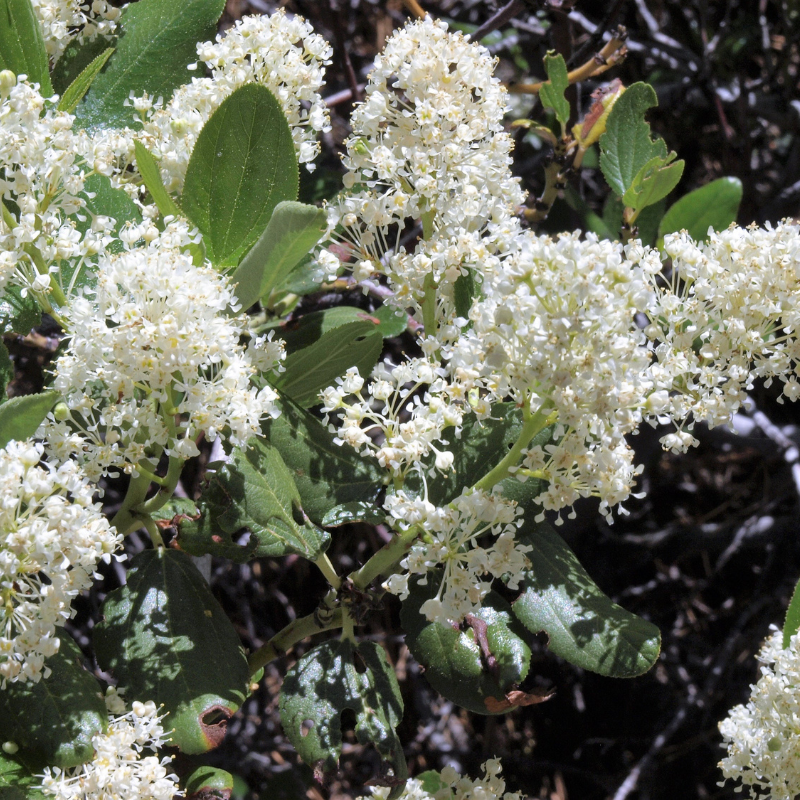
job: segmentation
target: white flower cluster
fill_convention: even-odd
[[[84,235],[78,231],[73,216],[80,212],[86,214],[85,203],[79,196],[84,191],[84,172],[76,162],[82,136],[73,132],[73,117],[46,104],[37,87],[8,71],[2,71],[0,77],[0,200],[3,205],[0,221],[0,292],[9,281],[39,293],[48,293],[51,287],[51,273],[59,274],[60,262],[69,260],[72,274],[79,272],[85,259],[102,251],[108,240],[105,232],[109,225],[108,218],[96,217]],[[18,209],[18,218],[11,212],[12,207]]]
[[[648,316],[652,322],[646,333],[654,340],[657,362],[652,371],[655,379],[672,393],[661,412],[679,425],[679,431],[667,437],[664,445],[680,452],[696,442],[683,426],[687,420],[704,420],[711,426],[727,424],[740,407],[755,378],[779,379],[784,383],[783,394],[792,401],[800,397],[800,383],[797,378],[800,360],[800,225],[786,221],[775,228],[735,227],[711,235],[707,243],[695,243],[685,232],[667,237],[664,250],[672,260],[671,282],[666,286],[656,284],[658,298]]]
[[[505,781],[500,777],[501,767],[499,759],[490,759],[482,765],[484,776],[473,781],[466,776],[462,777],[451,767],[444,768],[434,779],[433,783],[439,787],[436,791],[426,790],[424,782],[418,779],[409,779],[398,800],[522,800],[522,795],[505,791]],[[372,792],[371,798],[388,799],[389,788],[374,788]],[[370,800],[370,798],[363,797],[357,800]]]
[[[108,37],[116,31],[117,24],[122,12],[104,0],[93,0],[87,3],[80,0],[31,0],[31,4],[41,27],[46,48],[52,64],[59,59],[69,44],[76,42],[80,44],[92,41],[99,36]]]
[[[471,324],[452,347],[449,374],[468,391],[479,387],[484,398],[492,401],[509,398],[529,409],[530,413],[550,416],[558,425],[554,443],[530,449],[523,463],[526,472],[549,482],[540,500],[545,509],[557,510],[572,505],[581,495],[601,497],[601,511],[628,498],[636,472],[625,436],[638,429],[655,386],[649,373],[652,358],[646,337],[636,322],[636,314],[650,309],[654,296],[649,277],[661,269],[659,253],[599,240],[591,234],[582,240],[577,233],[560,235],[555,239],[520,231],[512,246],[485,271],[482,297],[471,306]]]
[[[4,686],[7,681],[36,681],[48,673],[43,661],[58,651],[59,643],[55,629],[72,616],[70,605],[74,597],[90,586],[99,560],[108,561],[121,543],[121,538],[92,501],[93,489],[75,462],[67,461],[58,466],[40,463],[43,447],[28,441],[10,443],[0,451],[0,682]]]
[[[388,496],[384,506],[389,513],[389,521],[401,531],[417,525],[425,531],[425,535],[416,541],[400,565],[407,572],[392,575],[383,586],[404,600],[409,594],[408,580],[411,575],[425,575],[434,570],[441,575],[441,583],[436,596],[424,602],[419,610],[427,619],[447,625],[479,610],[483,599],[491,589],[492,579],[504,577],[512,589],[517,588],[529,561],[526,555],[531,546],[514,543],[519,511],[514,503],[504,499],[501,495],[478,491],[466,491],[446,507],[437,507],[425,499],[409,496],[403,489]],[[478,539],[490,534],[492,542],[485,546],[478,545]]]
[[[329,112],[319,93],[324,81],[325,65],[330,63],[332,48],[301,16],[290,17],[281,9],[270,16],[245,16],[213,42],[202,42],[197,45],[198,60],[212,71],[210,77],[195,78],[189,83],[178,88],[166,105],[151,97],[132,98],[132,107],[142,119],[141,130],[103,131],[95,135],[88,158],[96,171],[123,182],[126,178],[124,171],[134,160],[134,139],[140,139],[158,159],[164,184],[169,192],[180,192],[191,154],[202,128],[221,103],[237,89],[248,83],[261,83],[275,94],[288,120],[299,162],[313,172],[313,162],[319,152],[318,133],[330,129]],[[138,187],[122,183],[132,192]]]
[[[794,634],[787,649],[782,648],[783,633],[776,629],[766,640],[757,658],[761,663],[761,676],[751,688],[751,695],[747,704],[734,707],[719,726],[727,748],[727,755],[719,764],[725,778],[742,781],[737,791],[746,786],[753,798],[770,796],[774,800],[791,800],[800,794],[800,656],[800,634]]]
[[[435,468],[446,472],[452,467],[453,455],[444,448],[441,438],[446,428],[453,427],[459,431],[463,415],[462,407],[449,401],[443,391],[447,388],[441,377],[445,372],[423,358],[412,358],[390,368],[386,363],[379,365],[364,395],[364,380],[355,368],[349,369],[343,378],[338,378],[335,386],[329,387],[321,393],[326,422],[334,412],[341,412],[342,416],[338,424],[330,424],[330,430],[337,433],[336,443],[349,445],[361,452],[370,452],[382,466],[398,477],[417,467],[431,452],[435,453]],[[425,386],[422,398],[416,393]]]
[[[159,759],[158,755],[142,755],[147,750],[154,752],[167,740],[154,702],[137,702],[132,703],[132,711],[112,719],[106,733],[97,734],[91,739],[95,752],[93,761],[71,769],[45,768],[41,789],[42,793],[60,800],[168,800],[181,795],[177,787],[178,777],[167,769],[171,762],[170,756]]]
[[[84,461],[88,472],[95,477],[114,467],[132,471],[143,457],[165,454],[183,459],[198,455],[196,440],[202,434],[212,440],[225,428],[227,440],[241,446],[258,431],[262,416],[276,414],[274,391],[267,387],[258,391],[249,383],[256,370],[239,340],[245,331],[245,318],[228,316],[229,309],[238,310],[229,281],[210,266],[196,267],[185,249],[197,236],[178,220],[161,233],[146,224],[126,235],[130,239],[156,234],[148,244],[104,259],[99,263],[96,288],[74,299],[67,314],[71,335],[67,352],[56,361],[54,386],[63,396],[70,414],[49,418],[42,431],[51,451],[61,457],[70,454]]]
[[[461,34],[448,32],[446,23],[428,17],[394,33],[377,59],[366,88],[367,100],[357,105],[352,116],[353,132],[347,143],[345,187],[351,190],[329,208],[329,227],[342,226],[342,237],[356,248],[356,277],[363,279],[376,270],[398,278],[397,283],[418,300],[429,265],[425,259],[436,260],[436,253],[424,255],[415,262],[414,255],[423,253],[429,242],[410,255],[399,246],[399,237],[408,219],[425,222],[427,240],[436,232],[441,239],[433,249],[446,250],[455,236],[457,246],[470,251],[510,216],[525,197],[510,171],[512,140],[501,128],[507,93],[493,72],[496,62],[486,49]],[[455,280],[469,265],[454,257],[450,268],[438,272],[435,280]],[[399,260],[381,262],[385,253],[395,249]],[[399,228],[394,245],[389,242],[390,226]]]

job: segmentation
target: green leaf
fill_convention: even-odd
[[[234,778],[230,773],[217,767],[204,765],[196,769],[185,781],[185,789],[187,800],[213,800],[213,798],[229,798],[234,786]]]
[[[72,114],[85,95],[113,52],[115,48],[109,47],[96,57],[77,75],[64,92],[58,104],[57,110]]]
[[[168,714],[166,727],[172,730],[170,742],[188,754],[205,752],[218,745],[224,736],[227,721],[245,699],[249,680],[247,661],[235,630],[189,556],[179,551],[160,548],[139,553],[132,560],[126,586],[109,593],[103,605],[104,620],[94,628],[94,642],[98,663],[113,674],[127,690],[129,697],[152,700]]]
[[[212,476],[198,503],[200,519],[179,524],[178,542],[181,548],[194,555],[209,553],[240,562],[257,557],[299,554],[314,561],[327,548],[330,538],[328,533],[318,528],[305,519],[297,488],[277,449],[260,439],[254,439],[248,450],[234,449],[229,463]],[[246,545],[236,544],[235,535],[246,528],[253,534]]]
[[[526,633],[512,615],[510,605],[495,592],[491,592],[483,599],[483,607],[475,614],[471,626],[464,622],[460,628],[427,620],[419,611],[423,603],[437,594],[438,580],[429,572],[427,585],[416,583],[401,608],[401,624],[406,633],[406,643],[415,659],[425,667],[425,676],[433,688],[446,698],[471,711],[481,714],[503,713],[514,707],[505,703],[507,694],[515,689],[527,677],[531,652],[525,641]],[[488,652],[483,652],[479,642],[482,629],[485,634]]]
[[[473,301],[477,293],[477,288],[473,272],[470,270],[465,274],[461,274],[456,280],[453,288],[455,309],[458,316],[468,318]]]
[[[723,177],[707,184],[687,194],[674,203],[664,215],[658,230],[658,238],[662,239],[667,234],[685,229],[695,241],[707,241],[709,226],[716,231],[723,230],[736,220],[743,192],[741,180],[734,177]]]
[[[659,222],[663,216],[666,205],[666,201],[663,199],[642,209],[636,218],[635,223],[638,232],[637,237],[645,244],[651,246],[655,246],[657,235]]]
[[[384,339],[397,337],[406,331],[408,324],[408,315],[392,306],[387,305],[383,305],[373,312],[369,314],[379,320],[378,329]]]
[[[542,84],[539,94],[543,107],[552,109],[562,126],[567,124],[570,114],[570,106],[564,94],[569,85],[568,74],[566,64],[562,55],[548,52],[544,59],[545,69],[548,76],[548,81]]]
[[[0,750],[0,800],[42,800],[46,796],[36,788],[41,785],[41,776],[36,776],[17,759]]]
[[[349,447],[334,444],[334,436],[317,418],[285,396],[280,396],[278,403],[281,413],[279,417],[262,423],[262,430],[267,441],[277,449],[291,474],[298,491],[303,510],[315,524],[328,526],[336,523],[324,522],[333,509],[360,502],[373,506],[383,485],[384,473],[374,460],[362,457]]]
[[[164,186],[161,177],[158,165],[154,157],[150,152],[139,140],[135,140],[134,145],[137,168],[142,177],[144,184],[160,212],[164,216],[181,216],[181,211]]]
[[[444,506],[460,495],[464,487],[472,486],[503,458],[520,435],[523,423],[521,411],[512,403],[497,403],[492,406],[492,417],[484,420],[478,420],[473,414],[465,415],[460,435],[457,439],[454,427],[446,430],[444,438],[447,444],[442,447],[454,454],[453,470],[445,474],[437,473],[435,479],[427,481],[428,498],[434,505]],[[542,481],[532,479],[522,482],[514,478],[506,478],[500,485],[504,495],[523,505],[542,491]],[[422,480],[413,472],[407,477],[406,488],[418,493],[422,491]],[[550,440],[553,429],[547,428],[535,437],[529,446],[546,445]]]
[[[59,652],[47,659],[44,665],[51,670],[50,676],[35,683],[24,682],[8,683],[0,693],[0,717],[3,721],[3,739],[12,741],[19,746],[18,758],[33,771],[40,771],[46,764],[67,769],[91,760],[94,754],[91,737],[106,730],[108,719],[103,693],[97,681],[83,666],[83,657],[77,645],[68,635],[61,633]]]
[[[323,209],[290,200],[278,203],[264,231],[233,273],[231,280],[236,286],[236,294],[243,309],[247,309],[258,300],[269,296],[273,289],[281,285],[297,265],[319,241],[327,227],[327,216]]]
[[[384,772],[392,770],[391,783],[402,783],[408,776],[402,746],[395,731],[403,715],[403,703],[396,677],[383,649],[374,642],[363,642],[357,645],[347,639],[328,641],[316,647],[305,655],[288,671],[282,687],[280,706],[281,723],[287,736],[303,760],[314,767],[318,776],[336,769],[342,746],[341,714],[348,708],[355,713],[355,732],[358,743],[374,745],[384,761]]]
[[[787,609],[783,630],[783,649],[789,647],[791,637],[795,635],[800,628],[800,580],[795,588],[789,605]]]
[[[12,440],[24,440],[34,435],[39,426],[60,396],[57,391],[47,391],[42,393],[15,397],[0,405],[0,448],[4,447]]]
[[[352,502],[336,506],[325,514],[321,523],[324,527],[336,527],[357,522],[366,522],[372,524],[380,524],[386,521],[386,513],[379,508],[372,504],[361,502]]]
[[[607,119],[605,132],[599,140],[601,150],[600,165],[605,179],[619,197],[624,196],[643,167],[654,159],[667,157],[667,147],[662,138],[651,140],[650,125],[643,119],[647,110],[657,105],[657,95],[650,85],[640,82],[632,85],[617,99]]]
[[[99,36],[92,41],[77,42],[76,38],[71,41],[56,63],[51,73],[51,78],[55,92],[62,95],[84,70],[108,48],[109,40],[103,36]]]
[[[98,75],[76,112],[76,126],[90,129],[132,126],[134,118],[133,108],[124,104],[132,90],[137,97],[147,93],[156,98],[160,96],[168,100],[176,88],[189,82],[191,76],[186,66],[196,61],[196,42],[212,39],[216,31],[216,23],[224,8],[224,0],[139,0],[126,6],[120,21],[122,33],[114,53],[103,71]]]
[[[432,796],[443,789],[449,788],[449,784],[446,784],[442,779],[440,773],[434,770],[429,770],[416,776],[417,780],[421,782],[423,791]]]
[[[278,203],[285,200],[296,200],[299,171],[290,129],[279,102],[267,88],[258,84],[247,84],[238,89],[223,102],[203,127],[191,156],[186,175],[181,205],[187,215],[203,234],[208,256],[218,266],[234,266],[264,231]]]
[[[288,355],[283,363],[285,370],[274,378],[274,385],[302,406],[307,407],[320,403],[319,392],[332,384],[351,367],[357,367],[361,376],[368,377],[382,352],[383,340],[377,319],[356,308],[339,307],[320,312],[313,312],[302,317],[295,326],[279,332],[286,342]]]
[[[124,190],[113,188],[108,177],[96,173],[86,178],[81,196],[86,206],[74,217],[77,230],[83,233],[90,229],[93,216],[107,216],[114,220],[112,231],[115,238],[106,249],[112,253],[119,253],[124,249],[124,245],[117,237],[127,222],[137,223],[141,222],[141,213],[136,205]],[[90,269],[81,275],[78,285],[91,285],[94,281],[94,271]],[[67,277],[62,265],[62,281]]]
[[[27,335],[33,328],[41,325],[41,311],[38,305],[29,292],[24,298],[19,287],[13,286],[6,289],[0,300],[0,334],[11,332]]]
[[[663,199],[673,190],[680,180],[685,165],[683,160],[672,162],[676,154],[671,153],[665,158],[658,156],[650,160],[639,170],[632,183],[622,198],[624,204],[636,212]]]
[[[0,339],[0,406],[7,401],[7,388],[9,384],[13,379],[15,374],[14,366],[11,360],[10,355],[4,343]]]
[[[627,611],[611,601],[592,580],[568,546],[547,524],[528,525],[518,532],[516,541],[533,546],[528,556],[532,563],[523,583],[523,592],[513,605],[513,613],[533,634],[543,631],[549,635],[549,649],[572,664],[609,677],[635,677],[645,672],[655,664],[660,652],[660,633],[656,626]]]
[[[49,61],[41,29],[30,0],[0,0],[0,70],[11,70],[15,75],[26,74],[30,83],[39,83],[42,97],[50,97],[53,93],[49,72]]]

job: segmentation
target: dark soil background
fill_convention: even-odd
[[[664,646],[658,665],[642,678],[626,681],[603,678],[578,669],[548,653],[544,640],[534,654],[529,683],[555,686],[553,700],[500,717],[482,717],[465,712],[434,694],[404,645],[393,598],[359,632],[384,644],[398,672],[407,710],[401,730],[412,775],[449,764],[473,776],[486,757],[501,756],[508,789],[551,800],[661,800],[733,797],[733,786],[718,787],[721,750],[717,724],[731,706],[745,701],[758,673],[754,657],[772,622],[780,625],[800,569],[798,530],[800,490],[798,408],[777,403],[775,387],[754,392],[752,407],[736,420],[740,432],[698,430],[701,446],[682,458],[661,453],[657,431],[645,430],[631,440],[646,468],[641,485],[647,496],[627,504],[630,514],[607,526],[592,501],[580,505],[577,519],[561,529],[592,577],[616,601],[660,626]],[[774,221],[797,214],[800,201],[800,7],[795,1],[609,0],[603,3],[520,0],[515,15],[485,40],[499,60],[498,73],[505,82],[543,79],[542,58],[550,48],[562,52],[573,69],[601,48],[603,32],[626,26],[629,56],[622,65],[573,89],[573,102],[586,111],[591,91],[604,80],[651,81],[661,104],[649,114],[654,128],[687,163],[683,179],[671,200],[717,177],[738,176],[745,189],[738,223]],[[284,800],[356,797],[378,770],[377,754],[347,733],[340,771],[326,786],[316,784],[283,735],[277,714],[278,692],[285,669],[309,644],[305,643],[291,656],[268,666],[264,682],[231,722],[225,742],[209,759],[242,777],[250,788],[249,798]],[[317,171],[303,183],[304,199],[320,199],[338,189],[339,157],[354,96],[359,96],[372,61],[388,34],[412,15],[402,0],[229,0],[222,28],[246,13],[269,13],[279,5],[304,16],[336,47],[326,87],[334,118]],[[311,613],[324,592],[324,583],[314,567],[296,557],[237,566],[222,561],[211,564],[211,585],[250,649],[260,646],[295,616]],[[7,340],[18,370],[13,393],[37,391],[58,333],[46,327],[28,337]],[[337,532],[329,555],[341,574],[349,571],[381,545],[381,531],[356,525]],[[476,0],[419,0],[426,11],[474,29],[490,20],[503,4]],[[533,197],[541,193],[545,152],[519,131],[515,168]],[[120,567],[82,603],[71,630],[85,649],[104,594],[120,583]],[[585,168],[571,185],[593,209],[600,210],[607,191],[599,173]],[[541,229],[554,231],[581,228],[582,218],[564,202],[559,202]],[[119,502],[121,486],[108,485],[106,502]],[[189,494],[199,491],[202,469],[184,487]],[[519,98],[519,116],[526,116],[534,100]],[[128,540],[131,552],[146,545],[134,535]],[[542,120],[538,105],[529,114]]]

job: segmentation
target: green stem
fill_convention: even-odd
[[[436,332],[436,292],[437,288],[432,273],[428,273],[425,278],[423,283],[424,295],[422,303],[423,321],[424,330],[426,336],[435,336]]]
[[[136,506],[134,510],[140,514],[149,515],[162,508],[172,496],[176,488],[181,476],[184,460],[176,457],[170,457],[167,472],[161,483],[161,487],[156,495]]]
[[[131,479],[121,507],[111,521],[111,523],[121,535],[126,536],[142,526],[142,520],[132,512],[133,508],[143,503],[150,485],[150,474],[153,474],[148,470],[138,471],[137,476]]]
[[[154,546],[158,548],[164,548],[164,542],[156,523],[149,517],[142,519],[142,521],[149,535]]]
[[[342,609],[336,609],[333,613],[330,621],[323,623],[312,614],[293,621],[274,636],[264,645],[251,654],[248,661],[251,677],[268,663],[286,653],[296,643],[317,633],[342,627],[343,621]]]
[[[320,570],[330,585],[338,591],[341,586],[341,581],[327,555],[324,553],[313,562]]]
[[[557,417],[557,412],[553,411],[549,413],[545,406],[534,414],[530,414],[526,403],[523,412],[523,426],[517,439],[504,458],[481,479],[473,485],[473,489],[488,491],[495,485],[509,476],[511,468],[518,465],[523,451],[534,437],[546,427],[554,423]]]
[[[354,626],[354,621],[347,607],[342,609],[343,612],[342,617],[342,626],[341,641],[348,640],[355,643]]]
[[[398,562],[404,557],[421,533],[421,529],[416,526],[410,528],[396,535],[393,539],[377,552],[355,573],[350,576],[353,583],[358,589],[365,590],[377,576],[391,573]]]

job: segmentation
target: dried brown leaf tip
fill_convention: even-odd
[[[509,691],[501,701],[492,696],[485,698],[484,703],[488,712],[493,713],[500,713],[516,707],[526,706],[538,704],[546,701],[555,695],[555,689],[550,689],[546,690],[541,690],[528,693],[518,690]]]

